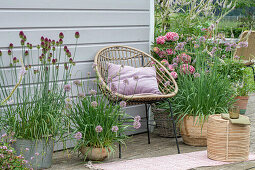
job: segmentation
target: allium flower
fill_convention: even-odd
[[[29,162],[26,160],[22,160],[22,163],[27,164]]]
[[[85,94],[84,93],[80,93],[79,92],[78,97],[81,98],[85,97]]]
[[[59,39],[59,43],[60,45],[63,44],[63,40],[61,39]]]
[[[228,52],[232,50],[231,47],[232,46],[227,46],[225,49],[226,52]]]
[[[91,106],[95,108],[96,106],[97,108],[98,103],[96,101],[92,101],[94,102],[91,102]]]
[[[133,124],[133,125],[135,129],[139,129],[141,127],[141,123],[137,121],[136,120]]]
[[[176,79],[178,78],[178,76],[177,72],[172,71],[171,73],[170,73],[173,78]]]
[[[166,53],[169,55],[173,55],[174,53],[172,49],[166,49]]]
[[[126,107],[126,102],[125,101],[121,101],[119,105],[121,106],[119,107],[123,107],[121,108]]]
[[[102,132],[103,128],[99,125],[97,127],[96,125],[95,131],[98,133]]]
[[[22,32],[21,30],[19,33],[20,38],[23,38],[24,34],[23,30]]]
[[[73,83],[77,86],[81,86],[82,84],[80,80],[74,80]]]
[[[70,92],[71,90],[71,85],[70,84],[66,84],[65,86],[64,84],[64,89],[66,92]]]
[[[178,33],[172,32],[168,32],[167,34],[166,32],[165,39],[167,41],[175,41],[179,40],[179,36]]]
[[[113,126],[112,128],[112,132],[117,132],[119,130],[118,126]]]
[[[8,55],[12,55],[12,51],[10,50],[8,50]]]
[[[33,157],[29,158],[32,160],[35,158]]]
[[[174,71],[175,69],[176,68],[172,65],[169,65],[168,68],[170,71]]]
[[[207,40],[204,38],[206,37],[202,36],[199,38],[200,44],[202,42],[203,43]]]
[[[7,150],[7,146],[3,146],[3,149],[6,150]]]
[[[67,109],[72,108],[72,99],[68,97],[68,98],[65,99],[66,108],[69,108]]]
[[[37,156],[40,154],[37,152],[34,154]]]
[[[0,158],[4,158],[4,155],[2,154],[0,154]]]
[[[194,78],[199,78],[200,76],[200,72],[199,74],[198,72],[194,74]]]
[[[244,42],[239,42],[238,45],[239,48],[244,47],[244,48],[248,47],[248,42],[246,41]]]
[[[186,42],[181,42],[176,44],[178,45],[175,47],[176,52],[178,50],[184,50],[184,46],[186,45]]]
[[[158,47],[154,47],[153,50],[156,54],[159,54],[160,50]]]
[[[13,49],[13,44],[11,42],[9,45],[9,49]]]
[[[164,36],[160,36],[156,39],[156,43],[159,44],[164,44],[165,42],[165,37]]]
[[[81,132],[77,132],[75,135],[75,137],[78,141],[79,140],[82,138],[82,133]]]
[[[63,32],[60,32],[59,34],[59,38],[62,39],[64,38],[64,36]]]
[[[177,57],[175,58],[173,58],[172,62],[178,64],[180,61],[181,60]]]
[[[12,150],[8,150],[9,153],[12,153],[14,151]]]
[[[57,60],[58,59],[52,59],[52,64],[56,64]]]
[[[236,56],[233,57],[238,60],[240,59],[240,57],[236,55]]]
[[[79,38],[80,36],[79,32],[75,32],[75,38]]]
[[[134,117],[134,121],[139,122],[141,119],[142,118],[138,115]]]
[[[96,95],[97,93],[97,91],[93,89],[91,89],[90,92],[91,95]]]

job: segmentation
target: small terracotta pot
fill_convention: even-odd
[[[239,106],[240,112],[240,114],[245,114],[246,110],[249,97],[250,96],[238,96],[234,98],[238,101],[235,102],[235,105]]]
[[[108,157],[108,153],[106,149],[104,148],[94,148],[86,147],[82,146],[80,149],[80,151],[85,157],[86,155],[86,159],[88,160],[95,161],[102,161]]]

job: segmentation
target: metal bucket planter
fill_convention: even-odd
[[[88,160],[95,161],[102,161],[108,157],[108,153],[106,149],[104,148],[94,148],[86,147],[82,146],[80,149],[80,151],[85,157],[86,155],[86,159]]]
[[[50,168],[52,164],[53,147],[53,141],[52,139],[48,139],[47,144],[45,139],[39,140],[31,140],[21,139],[17,139],[17,141],[13,143],[13,147],[17,153],[17,155],[21,155],[22,154],[26,160],[28,160],[34,169],[37,169]],[[26,150],[27,147],[30,150]],[[35,154],[35,153],[39,153],[40,154]]]

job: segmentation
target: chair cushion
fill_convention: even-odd
[[[124,95],[145,94],[161,94],[161,93],[158,88],[158,85],[156,77],[156,72],[154,67],[142,67],[136,68],[129,66],[117,65],[112,63],[108,63],[108,78],[107,82],[112,91],[114,91]]]

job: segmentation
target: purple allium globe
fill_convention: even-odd
[[[117,132],[119,130],[118,126],[113,126],[112,128],[112,132]]]
[[[70,92],[71,90],[71,85],[70,84],[66,84],[64,87],[64,89],[66,92]]]
[[[97,93],[97,91],[93,89],[91,89],[90,92],[91,95],[96,95]]]
[[[77,86],[81,86],[82,84],[80,80],[74,80],[73,83]]]
[[[97,108],[98,103],[96,101],[92,101],[94,102],[91,102],[91,106],[95,108],[96,106]]]
[[[62,39],[64,38],[64,36],[63,32],[60,32],[59,34],[59,38]]]
[[[79,32],[75,32],[75,38],[79,38],[80,36]]]
[[[141,127],[141,123],[137,121],[136,120],[133,124],[133,126],[135,129],[139,129]]]
[[[102,132],[103,128],[99,125],[97,127],[96,125],[95,131],[98,133]]]
[[[75,135],[75,137],[78,141],[79,140],[82,138],[82,133],[81,132],[77,132]]]
[[[126,102],[125,101],[121,101],[119,105],[121,106],[119,107],[123,107],[121,108],[126,107]]]

